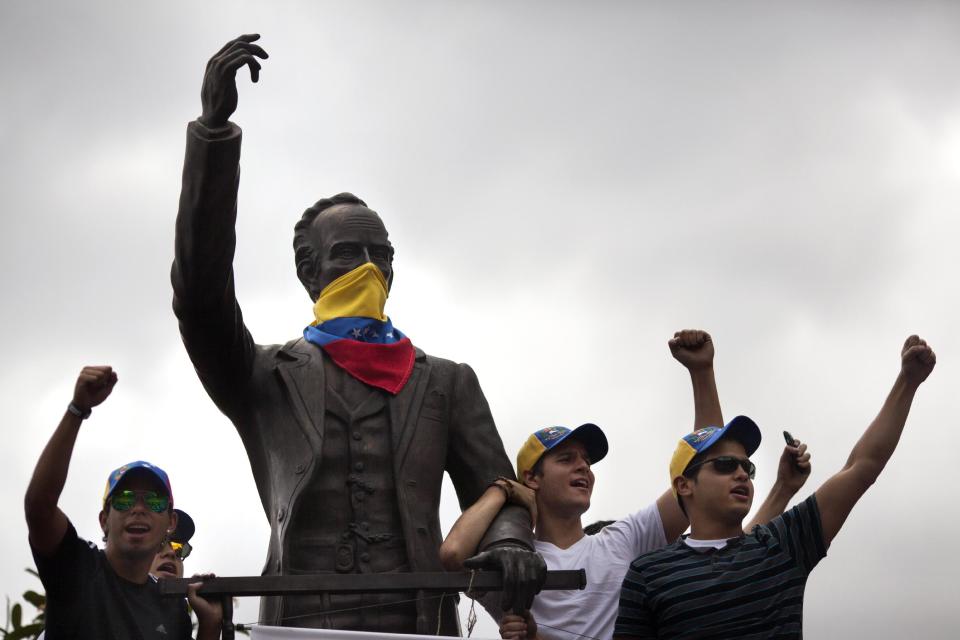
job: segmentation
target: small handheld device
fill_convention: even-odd
[[[783,436],[785,441],[787,445],[791,446],[795,446],[796,441],[790,432],[786,430],[783,430]]]

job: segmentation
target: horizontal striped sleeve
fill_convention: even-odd
[[[641,575],[631,567],[626,574],[621,590],[618,614],[615,625],[614,636],[627,636],[641,638],[657,638],[654,622],[647,607],[646,596],[646,589]]]

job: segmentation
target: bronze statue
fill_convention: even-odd
[[[202,88],[202,116],[189,124],[172,275],[174,306],[184,344],[208,394],[235,426],[245,446],[263,506],[272,530],[264,574],[277,575],[330,572],[363,573],[443,570],[438,555],[441,538],[438,512],[443,471],[450,473],[462,509],[472,504],[498,476],[515,477],[475,374],[469,366],[430,356],[411,346],[412,372],[395,394],[359,381],[322,349],[301,337],[282,345],[256,345],[244,323],[234,289],[233,270],[241,130],[229,120],[237,105],[236,71],[247,65],[255,83],[266,52],[253,42],[260,36],[247,34],[228,43],[208,62]],[[297,273],[314,302],[329,283],[370,262],[388,290],[393,278],[393,250],[380,217],[352,194],[340,194],[309,207],[295,229]],[[292,626],[434,634],[439,626],[443,635],[459,635],[454,598],[439,603],[416,595],[264,597],[259,622]],[[504,508],[480,546],[505,575],[504,609],[527,609],[544,577],[543,559],[533,552],[529,515],[520,507]]]

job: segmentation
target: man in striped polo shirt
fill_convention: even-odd
[[[642,638],[802,638],[802,604],[806,578],[825,553],[855,504],[877,478],[896,447],[917,389],[933,370],[936,360],[933,350],[917,336],[907,338],[901,354],[901,370],[881,410],[854,447],[845,466],[803,502],[745,536],[740,527],[752,504],[754,465],[748,458],[760,445],[760,431],[750,418],[739,416],[725,426],[703,428],[681,439],[670,466],[673,489],[690,519],[691,533],[672,545],[639,557],[631,564],[623,584],[614,635],[615,640]]]

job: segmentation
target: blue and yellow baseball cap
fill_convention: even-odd
[[[608,445],[605,435],[597,425],[590,423],[586,423],[572,430],[568,428],[560,426],[547,427],[539,430],[530,435],[517,454],[517,472],[518,478],[522,483],[525,471],[531,470],[545,453],[569,438],[573,438],[584,444],[592,465],[601,460],[608,453]]]
[[[759,428],[750,418],[741,415],[732,419],[723,427],[711,426],[697,430],[681,438],[673,455],[670,464],[670,482],[673,487],[673,480],[681,476],[695,456],[707,450],[722,438],[727,436],[741,443],[744,447],[748,456],[752,455],[759,447],[761,440],[761,434]]]
[[[105,505],[110,496],[127,473],[136,469],[143,469],[153,474],[164,485],[171,507],[173,504],[173,495],[171,486],[167,473],[160,468],[146,461],[139,460],[124,465],[116,469],[109,474],[103,496],[103,504]]]

